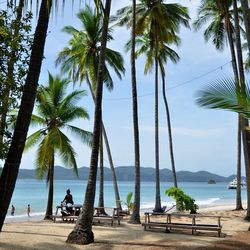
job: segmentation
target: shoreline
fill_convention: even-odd
[[[66,250],[77,249],[91,250],[116,249],[123,250],[127,249],[134,250],[142,249],[150,250],[173,249],[211,249],[250,249],[250,233],[248,230],[250,223],[244,220],[245,211],[233,211],[235,204],[227,205],[221,205],[211,206],[199,209],[198,212],[203,213],[208,213],[212,215],[218,215],[222,216],[221,220],[222,226],[222,237],[218,237],[217,232],[201,231],[198,230],[193,236],[190,230],[174,230],[170,233],[166,234],[165,230],[149,230],[145,231],[141,225],[127,223],[129,218],[128,216],[121,221],[121,225],[114,224],[113,228],[110,224],[102,225],[94,225],[92,229],[95,237],[95,243],[88,245],[72,245],[65,243],[67,237],[75,225],[74,223],[68,223],[59,221],[55,223],[43,220],[37,221],[23,221],[20,223],[4,223],[3,230],[0,234],[0,250],[11,250],[15,249],[22,250],[60,250]],[[232,248],[226,248],[229,243]],[[140,221],[144,220],[143,214]],[[210,224],[212,221],[208,221]]]
[[[27,214],[18,215],[10,216],[12,215],[7,215],[4,223],[8,223],[8,224],[12,223],[29,222],[36,222],[43,221],[44,216],[45,214],[45,210],[44,212],[34,213],[33,212],[29,218]],[[198,213],[216,211],[222,210],[227,211],[231,211],[235,209],[235,204],[234,204],[231,202],[222,203],[220,202],[215,202],[213,203],[204,205],[200,205],[198,211]],[[149,208],[141,208],[140,211],[141,216],[143,217],[145,212],[151,212],[153,209],[153,207]],[[246,201],[243,201],[243,208],[246,207]],[[176,210],[172,209],[174,210],[170,210],[170,212],[174,212]],[[169,208],[171,207],[167,207],[167,209]]]

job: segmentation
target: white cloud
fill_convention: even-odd
[[[173,128],[173,133],[177,135],[189,136],[196,137],[201,137],[216,136],[220,136],[225,134],[226,133],[225,129],[221,128],[217,128],[199,129],[188,128],[182,127],[178,127],[180,128]]]
[[[199,137],[218,136],[225,135],[226,133],[226,129],[222,128],[212,128],[200,129],[184,127],[173,127],[172,129],[172,133],[176,135],[186,136],[195,137]],[[139,129],[141,133],[150,133],[150,134],[155,132],[155,128],[156,127],[152,126],[142,125],[144,126],[140,126]],[[167,134],[168,133],[167,128],[168,127],[160,126],[159,128],[159,132],[163,134]],[[127,127],[125,128],[131,131],[134,129],[131,127]]]

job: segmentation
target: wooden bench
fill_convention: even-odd
[[[160,227],[164,227],[166,232],[171,232],[169,231],[174,228],[187,229],[191,229],[193,235],[195,231],[199,230],[216,231],[218,232],[218,236],[220,237],[222,228],[221,221],[220,223],[221,216],[210,215],[204,214],[193,214],[173,213],[145,213],[145,222],[141,224],[144,226],[144,230],[147,230],[147,228]],[[203,218],[210,219],[217,219],[217,223],[203,223],[202,220]],[[155,216],[159,217],[161,215],[161,219],[166,220],[164,221],[152,221],[152,219]],[[188,220],[187,222],[179,221],[177,220],[181,218],[187,218]]]
[[[82,208],[82,206],[80,205],[73,205],[72,207],[73,213],[69,215],[65,215],[61,214],[60,216],[59,211],[64,211],[62,210],[66,208],[62,206],[57,206],[56,209],[55,215],[52,215],[51,218],[53,221],[54,222],[56,222],[57,219],[61,219],[63,221],[67,222],[71,222],[73,223],[78,217],[77,213],[78,214],[79,214]]]
[[[102,222],[110,222],[111,226],[113,226],[115,221],[117,221],[117,224],[120,225],[120,220],[123,218],[120,215],[119,210],[118,208],[114,208],[100,207],[95,207],[93,218],[93,222],[96,222],[100,224]],[[105,211],[110,210],[112,211],[112,215],[106,215],[101,213],[101,212],[104,208]]]
[[[70,216],[56,215],[52,215],[51,218],[55,224],[56,220],[57,219],[61,219],[63,221],[67,222],[71,222],[73,223],[78,217],[79,216],[68,215]]]

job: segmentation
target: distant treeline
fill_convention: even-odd
[[[177,171],[177,177],[179,182],[208,182],[209,180],[213,180],[217,182],[228,182],[235,178],[235,175],[233,175],[226,177],[218,175],[205,171],[192,172],[188,171]],[[56,165],[55,170],[55,179],[60,180],[87,180],[89,172],[89,168],[85,167],[78,168],[78,178],[75,174],[72,169],[67,169]],[[134,166],[121,166],[115,168],[118,181],[134,181]],[[141,181],[149,182],[150,181],[154,181],[155,175],[155,169],[150,167],[141,167]],[[20,179],[31,179],[36,178],[35,170],[25,169],[20,169],[18,177]],[[160,170],[160,175],[161,181],[172,182],[172,171],[166,168]],[[112,181],[112,176],[109,168],[104,167],[104,179],[108,181]]]

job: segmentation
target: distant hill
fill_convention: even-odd
[[[225,177],[218,175],[205,171],[192,172],[188,171],[177,171],[177,177],[178,181],[183,182],[207,182],[210,180],[214,180],[217,182],[228,182],[235,178],[235,174],[228,177]],[[62,180],[87,180],[89,172],[89,168],[85,167],[78,168],[78,178],[72,169],[67,169],[56,165],[55,170],[55,179]],[[134,166],[121,166],[115,168],[118,181],[134,181]],[[155,169],[148,167],[141,167],[141,180],[146,182],[150,181],[154,181],[155,175]],[[18,177],[20,179],[31,179],[36,178],[35,170],[25,169],[20,169]],[[166,168],[160,170],[160,177],[162,181],[172,182],[172,171]],[[110,169],[105,167],[104,170],[104,177],[106,181],[112,181],[112,177]]]

